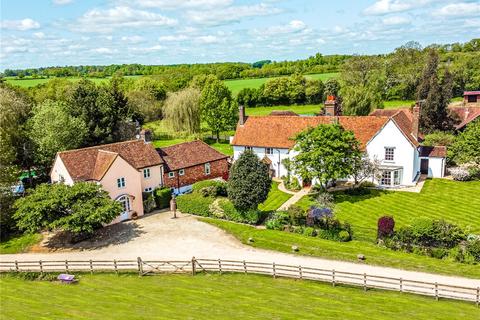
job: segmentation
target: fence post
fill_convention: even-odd
[[[403,281],[401,277],[399,280],[400,288],[400,292],[403,292]]]
[[[476,294],[476,306],[479,307],[480,303],[480,287],[477,287]]]
[[[15,260],[15,269],[17,273],[19,270],[18,262],[19,261]]]
[[[93,263],[91,259],[89,260],[90,270],[91,274],[93,274]]]
[[[276,278],[276,274],[275,263],[274,261],[272,265],[273,274],[273,278]]]
[[[332,286],[335,287],[335,271],[333,268],[332,273]]]
[[[299,278],[302,279],[303,279],[302,269],[300,265],[299,266],[298,268],[299,272]]]
[[[245,260],[243,260],[244,273],[247,274],[247,268]]]
[[[137,261],[139,276],[142,276],[143,274],[143,263],[141,257],[137,257]]]
[[[68,274],[68,260],[65,260],[65,269]]]
[[[42,260],[39,260],[39,264],[40,272],[43,276],[43,267]]]
[[[438,285],[436,281],[435,283],[435,298],[437,302],[438,300]]]
[[[113,260],[115,273],[118,274],[117,263],[116,259]]]
[[[365,272],[364,275],[364,291],[367,291],[367,276]]]
[[[196,262],[195,257],[192,257],[191,264],[192,262],[192,275],[194,276],[196,273]]]
[[[222,270],[221,261],[222,260],[218,259],[218,264],[220,276],[222,274]]]

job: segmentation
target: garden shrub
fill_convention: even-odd
[[[465,251],[473,257],[474,261],[479,262],[480,262],[480,239],[474,239],[476,240],[467,241],[465,247]]]
[[[306,227],[303,231],[303,235],[314,237],[317,235],[317,232],[314,228],[310,227]]]
[[[394,232],[394,228],[395,224],[394,218],[390,216],[383,216],[378,219],[377,228],[377,238],[379,239],[383,239],[383,238],[392,236]]]
[[[351,240],[351,236],[349,232],[345,230],[343,230],[339,232],[338,237],[339,235],[339,240],[343,242],[347,242]]]
[[[153,211],[156,207],[156,203],[153,194],[149,192],[143,192],[142,194],[143,204],[143,208],[145,213],[149,213]]]
[[[369,188],[376,187],[375,183],[374,183],[370,181],[364,181],[360,183],[360,187],[363,188]]]
[[[297,177],[291,177],[289,181],[287,178],[285,183],[284,183],[287,189],[293,191],[297,191],[301,190],[301,185]]]
[[[190,193],[192,194],[187,194],[177,197],[177,207],[179,211],[183,213],[187,213],[202,216],[209,216],[210,212],[209,208],[215,199],[211,197],[204,197],[200,194],[196,193]]]
[[[265,225],[267,229],[278,230],[283,230],[285,225],[289,225],[290,221],[290,217],[288,213],[284,211],[277,211],[272,214],[270,218],[266,221]]]
[[[464,167],[454,167],[449,169],[450,173],[455,181],[468,181],[472,178],[468,169]]]
[[[199,192],[208,193],[207,196],[219,196],[226,197],[227,195],[227,183],[223,181],[217,180],[203,180],[205,181],[200,181],[193,184],[192,187],[192,192],[197,193]],[[203,189],[209,190],[207,191],[203,191]]]
[[[304,225],[306,222],[306,213],[304,209],[297,205],[291,205],[287,210],[287,212],[290,218],[290,223],[293,225]]]
[[[456,225],[448,223],[444,220],[434,220],[423,218],[419,218],[414,220],[411,227],[410,227],[413,244],[432,247],[436,247],[451,248],[457,245],[461,241],[466,239],[466,235],[464,231]]]
[[[167,187],[163,187],[165,188],[159,188],[155,189],[153,194],[154,196],[155,202],[158,209],[168,208],[169,206],[172,195],[171,189]]]
[[[252,224],[256,224],[260,221],[262,217],[262,213],[258,210],[249,210],[241,211],[236,208],[235,207],[232,202],[227,199],[221,199],[219,202],[219,206],[223,211],[226,219],[232,221],[245,223]]]

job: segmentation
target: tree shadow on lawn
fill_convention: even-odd
[[[72,236],[67,232],[58,232],[48,239],[45,244],[46,247],[51,250],[67,249],[80,250],[93,250],[112,245],[116,245],[126,243],[133,239],[138,237],[145,233],[140,225],[139,225],[134,221],[128,221],[130,222],[118,223],[96,230],[92,236],[84,240],[76,242],[72,242]]]
[[[345,202],[354,203],[360,202],[366,200],[373,198],[378,197],[389,194],[390,192],[385,190],[371,189],[367,189],[369,192],[365,194],[349,194],[348,192],[344,191],[337,191],[333,192],[335,201],[337,204]]]

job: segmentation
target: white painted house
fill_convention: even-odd
[[[240,107],[239,123],[231,143],[234,149],[234,160],[238,159],[242,152],[246,150],[251,150],[261,159],[270,165],[272,176],[277,177],[287,176],[287,172],[282,163],[283,158],[293,159],[296,155],[293,149],[295,143],[292,138],[298,133],[309,127],[313,127],[323,124],[338,122],[344,129],[352,131],[359,142],[363,151],[372,159],[377,159],[381,161],[382,178],[375,182],[384,187],[392,187],[411,186],[416,184],[421,174],[426,174],[430,177],[443,177],[445,170],[445,147],[434,147],[426,148],[420,146],[418,136],[418,126],[419,108],[415,107],[413,113],[406,111],[400,110],[389,116],[380,115],[360,116],[305,116],[276,114],[265,116],[245,116],[244,108]]]

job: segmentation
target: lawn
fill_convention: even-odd
[[[40,242],[42,238],[42,234],[27,234],[11,238],[5,241],[0,242],[0,254],[11,254],[25,252],[32,246]]]
[[[393,100],[389,101],[384,101],[384,109],[393,109],[406,108],[410,108],[411,105],[415,103],[415,101],[413,100]]]
[[[274,111],[280,110],[281,111],[292,111],[298,114],[305,115],[313,115],[319,113],[323,108],[323,104],[314,105],[310,104],[305,105],[291,105],[287,106],[283,105],[279,106],[257,107],[251,108],[246,108],[246,115],[256,116],[260,116],[267,115]]]
[[[273,183],[272,181],[272,186],[267,198],[266,201],[259,205],[259,209],[263,211],[272,211],[276,210],[284,203],[290,198],[292,197],[292,194],[284,193],[286,192],[281,191],[278,189],[279,183],[274,181]]]
[[[299,249],[298,254],[352,262],[357,262],[357,254],[364,254],[366,258],[365,263],[373,265],[377,265],[426,272],[476,278],[480,278],[480,269],[478,265],[469,265],[446,260],[441,260],[425,256],[401,252],[379,247],[371,242],[360,241],[340,242],[328,240],[280,231],[260,229],[250,226],[212,218],[201,218],[200,220],[218,227],[233,235],[243,243],[249,245],[260,248],[289,253],[292,253],[291,245],[296,245]],[[249,242],[248,238],[253,238],[255,242]]]
[[[102,274],[90,275],[84,274],[77,285],[62,285],[52,282],[22,280],[9,275],[0,277],[0,285],[2,290],[0,318],[5,319],[168,319],[362,319],[430,319],[476,319],[480,313],[473,303],[447,300],[436,301],[432,298],[402,293],[373,290],[364,291],[358,288],[343,286],[332,287],[328,284],[309,281],[297,281],[289,279],[273,279],[267,276],[234,274],[199,274],[194,277],[190,275],[163,275],[140,277],[134,274]]]
[[[354,232],[354,237],[358,239],[374,240],[376,236],[376,227],[378,218],[384,215],[393,215],[397,227],[409,224],[417,217],[425,217],[435,219],[444,219],[452,223],[457,224],[473,233],[480,233],[480,198],[478,194],[480,190],[480,181],[459,182],[442,179],[433,179],[426,181],[421,193],[415,193],[395,191],[386,191],[372,190],[371,195],[361,196],[348,196],[341,193],[336,194],[336,201],[335,214],[340,220],[347,221],[352,225]],[[312,202],[311,196],[306,196],[297,203],[304,208],[308,208]]]
[[[262,84],[266,83],[266,81],[276,77],[269,77],[265,78],[244,79],[230,80],[226,80],[225,83],[230,90],[235,97],[241,89],[246,88],[255,88],[255,89],[259,88]],[[321,74],[311,74],[305,75],[306,78],[313,79],[319,79],[325,81],[331,78],[334,78],[338,76],[338,73],[323,73]]]
[[[13,85],[26,88],[36,86],[40,84],[43,84],[54,78],[40,79],[36,79],[26,78],[22,79],[12,78],[6,78],[6,82]],[[96,83],[100,83],[109,80],[109,78],[86,78]],[[78,81],[84,78],[78,77],[68,77],[60,79],[67,79],[73,81]],[[138,76],[125,76],[125,78],[136,78],[140,76]]]

